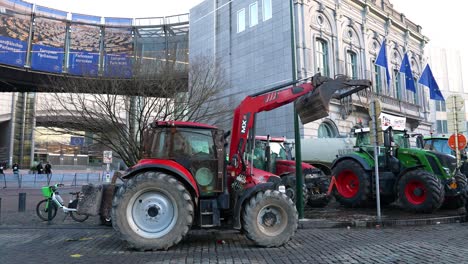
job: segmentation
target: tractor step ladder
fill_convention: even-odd
[[[217,226],[221,225],[220,224],[220,213],[218,208],[217,201],[216,199],[204,199],[200,200],[200,215],[199,222],[201,227],[203,228],[207,228]]]

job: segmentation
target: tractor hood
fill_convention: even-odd
[[[447,154],[436,151],[426,151],[436,156],[439,160],[442,166],[446,168],[449,168],[451,172],[455,171],[457,163],[456,158],[457,157]]]
[[[331,99],[337,99],[339,100],[351,95],[361,90],[372,87],[371,81],[363,79],[359,80],[354,80],[347,77],[348,76],[341,75],[334,79],[318,75],[315,75],[312,79],[312,83],[315,88],[312,92],[300,98],[296,101],[295,108],[303,124],[305,124],[328,116],[329,106]]]

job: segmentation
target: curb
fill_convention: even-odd
[[[326,219],[300,219],[298,227],[300,229],[327,228],[363,228],[386,227],[409,226],[433,225],[458,223],[465,222],[465,215],[457,215],[459,216],[437,217],[432,218],[410,219],[383,219],[380,224],[377,220],[373,220],[365,221],[367,220],[345,221],[330,221]]]

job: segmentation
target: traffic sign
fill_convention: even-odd
[[[450,136],[448,142],[449,147],[453,150],[457,150],[457,143],[458,143],[458,150],[461,150],[465,148],[467,144],[467,142],[466,137],[462,134],[457,134],[457,138],[454,133],[453,135]],[[457,142],[455,141],[459,141]]]
[[[112,163],[112,151],[103,151],[103,163],[109,164]]]
[[[464,98],[459,95],[450,95],[447,99],[446,101],[446,105],[449,110],[453,112],[459,111],[463,108],[464,104]]]

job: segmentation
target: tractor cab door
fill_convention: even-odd
[[[150,156],[151,158],[170,159],[174,160],[183,166],[192,173],[203,196],[223,191],[224,160],[225,156],[223,132],[221,130],[189,127],[164,127],[154,129],[151,134],[152,138]]]

